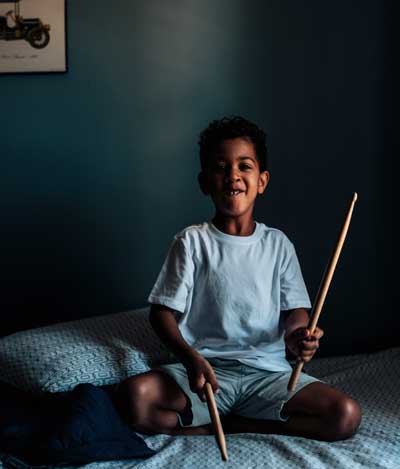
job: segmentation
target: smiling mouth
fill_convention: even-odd
[[[223,194],[227,197],[236,197],[245,191],[237,190],[228,190],[223,192]]]

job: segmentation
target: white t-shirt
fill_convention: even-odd
[[[249,236],[235,236],[221,232],[210,221],[188,227],[176,234],[155,284],[148,298],[149,303],[164,305],[176,311],[176,317],[180,331],[184,339],[206,358],[214,357],[234,359],[253,367],[273,371],[287,371],[292,370],[285,357],[284,330],[280,311],[298,308],[310,308],[310,301],[293,244],[282,231],[257,222],[253,234]]]

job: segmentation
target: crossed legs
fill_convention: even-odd
[[[361,411],[357,402],[329,385],[320,382],[316,382],[307,385],[292,397],[284,406],[281,414],[289,417],[287,421],[259,420],[233,415],[227,416],[223,423],[226,433],[252,432],[257,433],[270,433],[297,436],[326,441],[335,441],[350,438],[357,430],[361,421]]]
[[[213,433],[211,424],[198,427],[180,427],[177,413],[182,414],[190,407],[190,402],[186,395],[177,384],[172,377],[163,372],[154,370],[128,378],[120,384],[118,391],[118,396],[119,406],[126,420],[139,432],[145,434],[156,434],[161,433],[173,435],[209,435]]]
[[[282,410],[282,414],[289,417],[287,421],[260,420],[231,414],[222,419],[223,426],[225,433],[271,433],[305,437],[319,440],[330,441],[342,440],[351,437],[356,431],[361,421],[361,411],[359,405],[351,398],[339,391],[324,383],[316,382],[306,386],[293,396],[285,405]],[[146,434],[163,433],[173,435],[208,435],[213,433],[211,424],[197,427],[180,427],[177,413],[183,414],[190,405],[188,397],[170,376],[163,372],[155,370],[128,378],[120,385],[118,394],[119,406],[127,420],[132,424],[137,431]]]

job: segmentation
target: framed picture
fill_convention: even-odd
[[[66,38],[66,27],[65,0],[22,0],[10,1],[0,0],[0,73],[67,72]]]

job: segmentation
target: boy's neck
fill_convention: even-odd
[[[217,229],[227,234],[235,236],[249,236],[253,234],[256,226],[254,221],[251,216],[248,220],[237,218],[230,218],[222,217],[216,214],[212,220],[212,222]]]

